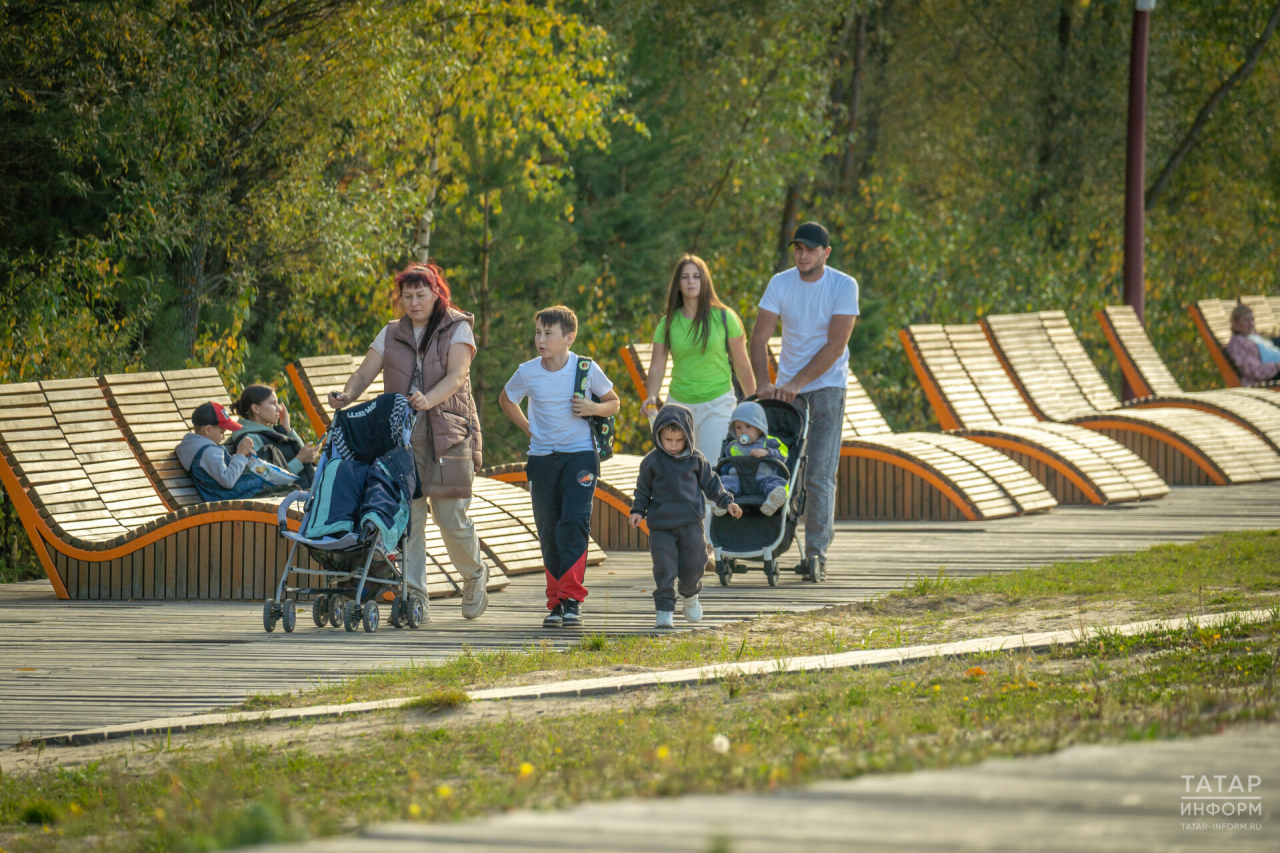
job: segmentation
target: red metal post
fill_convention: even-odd
[[[1140,322],[1144,322],[1144,242],[1145,144],[1146,86],[1150,16],[1156,0],[1136,0],[1132,30],[1126,163],[1125,223],[1124,228],[1124,270],[1123,301],[1134,308]],[[1134,396],[1125,381],[1122,394],[1126,401]]]

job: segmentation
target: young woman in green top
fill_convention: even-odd
[[[729,427],[731,414],[737,403],[731,376],[736,372],[743,395],[749,396],[755,393],[756,384],[747,350],[742,323],[738,316],[717,298],[709,269],[700,257],[686,253],[678,261],[670,283],[665,313],[656,330],[646,385],[647,398],[644,404],[645,414],[652,418],[664,402],[659,396],[669,356],[673,359],[669,398],[693,411],[695,446],[710,462],[715,463]]]

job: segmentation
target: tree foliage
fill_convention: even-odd
[[[361,351],[391,316],[390,274],[427,252],[441,263],[484,340],[474,374],[493,462],[518,456],[521,444],[496,407],[496,392],[518,362],[531,357],[530,316],[537,306],[567,301],[582,318],[581,348],[625,384],[616,347],[650,334],[676,256],[692,250],[709,259],[720,293],[750,321],[765,281],[785,261],[785,236],[805,218],[826,222],[836,243],[832,263],[860,279],[864,311],[853,338],[853,367],[896,427],[928,428],[932,420],[895,337],[908,322],[970,322],[981,314],[1066,307],[1107,375],[1119,379],[1091,313],[1119,298],[1130,11],[1125,4],[1068,0],[1045,3],[867,0],[825,5],[786,0],[602,0],[566,4],[525,0],[106,0],[94,3],[0,0],[0,370],[10,380],[213,363],[233,387],[260,378],[282,386],[282,365],[299,355]],[[1174,163],[1148,214],[1148,328],[1177,375],[1193,388],[1216,379],[1184,310],[1196,298],[1275,290],[1280,162],[1273,139],[1280,67],[1268,35],[1274,2],[1161,3],[1152,18],[1148,143],[1148,182]],[[644,440],[632,394],[624,393],[623,439],[637,450]]]

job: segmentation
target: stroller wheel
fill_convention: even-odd
[[[716,573],[722,586],[729,586],[732,574],[732,568],[724,559],[716,562]]]
[[[362,606],[362,622],[363,628],[366,633],[373,633],[377,631],[380,619],[379,607],[376,600],[371,600]]]
[[[329,609],[330,597],[322,595],[316,597],[312,604],[312,615],[314,624],[318,627],[323,627],[329,622]]]
[[[768,582],[771,587],[776,587],[778,583],[779,571],[776,560],[770,560],[765,562],[764,569]]]
[[[403,598],[397,597],[392,600],[389,621],[390,626],[398,629],[403,627],[402,618],[402,606]]]
[[[334,595],[329,597],[328,609],[330,626],[336,628],[342,624],[343,618],[343,598],[339,595]]]
[[[264,602],[262,615],[264,628],[267,633],[273,633],[276,622],[275,607],[275,603],[273,599],[268,599]]]
[[[404,601],[402,613],[404,624],[411,629],[418,629],[426,619],[425,605],[422,599],[416,594],[411,594]]]
[[[294,600],[287,600],[283,603],[282,610],[282,623],[286,633],[292,633],[296,626],[296,604]]]
[[[343,602],[342,617],[343,626],[347,632],[353,632],[355,631],[360,619],[355,602],[351,600],[347,600]]]

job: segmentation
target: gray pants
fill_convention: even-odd
[[[704,523],[700,520],[674,529],[650,529],[649,540],[655,586],[653,594],[656,611],[674,612],[676,600],[675,584],[678,577],[680,596],[688,598],[700,593],[706,562]]]
[[[404,558],[404,570],[410,587],[427,594],[425,526],[430,502],[430,513],[438,529],[450,562],[464,579],[475,576],[482,571],[482,551],[475,526],[467,515],[471,498],[423,498],[411,501],[411,517]],[[431,451],[425,446],[413,445],[419,477],[425,480],[425,469],[433,457]]]
[[[846,391],[844,387],[829,387],[797,395],[809,404],[810,421],[806,454],[808,459],[805,477],[806,507],[804,513],[805,557],[819,556],[825,563],[833,533],[837,475],[841,448]]]

